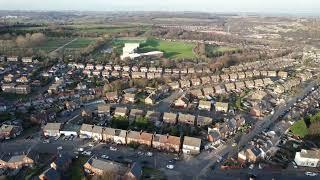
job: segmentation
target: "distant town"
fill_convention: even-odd
[[[320,78],[319,21],[310,18],[250,16],[194,13],[162,13],[158,12],[142,13],[64,12],[0,11],[0,172],[3,179],[36,179],[47,180],[70,179],[128,179],[132,180],[149,179],[317,179],[320,171],[320,106]]]

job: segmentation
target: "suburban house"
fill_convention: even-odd
[[[262,79],[256,79],[254,80],[255,86],[256,87],[263,87],[264,85],[264,83]]]
[[[101,176],[105,173],[107,172],[111,174],[108,178],[116,179],[133,180],[139,180],[142,174],[142,170],[141,166],[137,163],[132,163],[129,167],[124,164],[119,163],[114,161],[102,159],[91,157],[84,165],[85,172],[96,175]]]
[[[0,169],[7,169],[5,168],[14,169],[19,169],[23,167],[31,167],[33,166],[35,162],[34,161],[36,160],[36,156],[33,155],[35,154],[29,153],[28,154],[12,155],[2,155],[0,158]]]
[[[201,80],[198,78],[193,79],[189,80],[191,81],[192,86],[197,86],[201,85]]]
[[[214,95],[214,89],[211,87],[206,87],[201,90],[203,90],[204,96],[208,97],[209,96]]]
[[[132,72],[131,77],[132,75],[133,80],[134,79],[146,78],[146,73],[144,72]]]
[[[229,74],[230,80],[231,81],[235,81],[239,78],[238,77],[237,73],[231,73],[233,74]]]
[[[151,122],[157,125],[158,123],[159,125],[160,121],[161,113],[159,112],[151,111],[147,111],[147,112],[145,117]]]
[[[279,71],[278,74],[277,74],[279,78],[286,79],[288,76],[288,72],[283,71]]]
[[[185,114],[179,113],[178,119],[178,123],[193,125],[195,125],[195,116],[190,114]]]
[[[222,94],[226,93],[226,91],[224,87],[225,86],[217,85],[215,86],[214,87],[215,93],[218,94]]]
[[[118,107],[115,109],[114,116],[115,117],[123,117],[127,116],[128,111],[127,107]]]
[[[19,135],[21,134],[22,130],[23,130],[21,126],[12,125],[4,124],[3,124],[0,129],[0,140],[3,139],[7,139],[14,138]]]
[[[269,77],[277,77],[277,75],[276,71],[269,71],[267,72],[268,76]]]
[[[92,138],[95,140],[102,140],[102,135],[103,127],[95,125],[94,125],[92,129]]]
[[[136,119],[144,116],[144,111],[139,109],[131,109],[129,116],[129,120],[130,122],[134,122]]]
[[[180,151],[181,139],[182,138],[174,136],[166,135],[155,134],[153,137],[152,146],[157,149],[166,151],[171,152],[178,152]]]
[[[178,88],[180,87],[178,82],[171,82],[173,83],[168,83],[169,87],[174,90],[176,89],[180,89]]]
[[[129,103],[135,103],[136,99],[136,94],[132,93],[125,93],[123,96],[124,102]]]
[[[228,103],[220,102],[216,102],[215,106],[215,110],[217,111],[226,112],[224,113],[228,112]]]
[[[194,89],[190,91],[190,94],[194,97],[201,99],[204,97],[201,89]]]
[[[208,76],[203,76],[205,77],[201,77],[201,82],[203,85],[208,84],[211,82],[211,78]]]
[[[253,72],[252,70],[253,76],[254,77],[259,77],[261,75],[260,72],[261,71],[254,70]],[[251,75],[251,77],[252,77],[252,76]]]
[[[244,82],[246,87],[246,88],[251,89],[255,87],[254,81],[250,80]]]
[[[117,102],[119,98],[118,95],[118,93],[116,92],[107,92],[105,96],[106,97],[106,101],[107,100],[110,102]]]
[[[124,130],[116,129],[115,132],[114,137],[113,139],[115,143],[120,144],[127,144],[126,140],[127,132],[128,131]]]
[[[207,101],[201,100],[200,99],[198,108],[201,110],[205,110],[210,111],[211,109],[211,101]]]
[[[98,111],[98,115],[101,116],[110,115],[110,105],[108,104],[99,104],[97,107]]]
[[[254,163],[258,161],[261,157],[262,155],[262,151],[257,147],[253,147],[245,150],[247,151],[245,152],[246,154],[247,160],[252,163]]]
[[[48,137],[49,136],[53,137],[60,136],[60,131],[62,127],[62,124],[60,123],[48,123],[44,126],[43,131],[44,136]]]
[[[307,150],[303,149],[299,152],[296,152],[294,161],[295,161],[298,166],[315,167],[320,167],[320,151],[319,149],[311,150]]]
[[[92,133],[93,125],[87,124],[82,124],[80,129],[80,133],[79,137],[82,138],[92,138]]]
[[[220,77],[221,80],[224,81],[229,81],[230,79],[229,74],[221,74]]]
[[[238,72],[237,75],[238,75],[238,79],[245,79],[246,77],[245,73],[243,72]]]
[[[274,84],[274,82],[269,78],[266,78],[262,79],[265,86]]]
[[[220,144],[221,136],[218,128],[212,128],[208,127],[208,140],[212,145],[216,145]]]
[[[102,140],[105,142],[114,142],[114,138],[116,129],[107,127],[105,127],[104,129],[103,127],[102,136]]]
[[[140,133],[142,132],[133,131],[129,130],[127,133],[127,138],[126,136],[127,144],[130,144],[135,143],[140,144]]]
[[[180,80],[179,83],[180,84],[180,88],[189,88],[191,85],[189,80]]]
[[[171,124],[175,124],[177,121],[177,114],[173,113],[171,113],[165,112],[163,115],[163,122]]]
[[[244,82],[240,81],[236,82],[235,83],[236,90],[240,91],[241,90],[245,88],[246,87]]]
[[[188,154],[198,154],[200,153],[201,143],[201,139],[187,136],[184,136],[184,140],[182,145],[182,149],[183,153]]]
[[[146,103],[144,104],[150,105],[154,105],[155,104],[157,99],[158,99],[158,95],[154,94],[156,93],[151,93],[150,95],[146,97],[144,101]]]
[[[198,116],[197,119],[197,126],[199,127],[208,126],[206,125],[211,125],[212,123],[212,118],[203,116]]]
[[[220,81],[220,77],[218,75],[215,75],[211,76],[211,81],[214,83],[216,83]]]

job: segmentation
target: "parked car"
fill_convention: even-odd
[[[318,175],[318,173],[312,172],[305,172],[305,175],[308,176],[312,176],[313,177]]]
[[[172,169],[170,170],[174,169],[174,165],[170,164],[166,165],[167,170],[168,169]]]
[[[57,147],[57,150],[62,150],[63,148],[64,147],[61,146]]]
[[[108,156],[104,154],[100,156],[102,157],[101,158],[105,159],[109,159],[109,156]]]
[[[81,153],[84,155],[91,156],[92,152],[90,151],[85,151]]]
[[[150,157],[154,156],[153,155],[153,153],[151,152],[147,152],[146,155]]]
[[[111,146],[110,149],[112,151],[117,151],[117,148]]]

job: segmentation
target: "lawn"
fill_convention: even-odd
[[[147,180],[165,180],[166,178],[165,174],[162,171],[155,169],[147,167],[143,167],[142,172],[142,177],[141,179],[145,180],[149,179]]]
[[[68,170],[69,179],[74,180],[78,180],[85,179],[84,175],[83,166],[88,160],[88,157],[80,156],[79,157],[79,158],[73,161],[73,162],[69,171]]]
[[[152,39],[148,39],[145,43],[142,43],[139,49],[139,52],[157,51],[161,51],[164,52],[164,56],[167,58],[172,59],[194,58],[196,57],[194,53],[193,54],[193,49],[195,46],[195,44],[193,43],[188,43],[180,41],[168,41]]]
[[[66,46],[64,47],[67,48],[84,48],[88,46],[94,42],[96,40],[93,38],[78,38],[78,39],[74,41]]]
[[[296,122],[291,126],[290,130],[293,134],[302,138],[306,136],[308,133],[308,129],[306,125],[304,120],[303,119]]]

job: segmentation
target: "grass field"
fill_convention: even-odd
[[[233,53],[240,52],[242,51],[238,48],[237,48],[222,46],[206,45],[206,49],[205,47],[207,57],[216,57],[224,55],[226,53]]]
[[[302,138],[306,136],[308,133],[308,129],[303,119],[301,120],[300,120],[296,122],[291,126],[290,130],[293,134],[298,136]]]
[[[141,52],[156,51],[160,51],[164,52],[164,56],[167,58],[174,59],[190,58],[194,58],[196,57],[194,53],[193,54],[193,49],[195,46],[195,44],[193,43],[188,43],[180,41],[170,42],[172,41],[157,40],[153,39],[151,40],[147,40],[146,43],[141,44],[139,51]]]
[[[91,33],[115,33],[127,31],[133,30],[137,29],[146,31],[147,30],[151,28],[148,26],[115,26],[96,24],[88,24],[90,25],[83,24],[79,24],[77,25],[69,25],[66,27],[70,27],[76,29],[81,32],[86,33],[84,32]]]
[[[71,38],[61,38],[49,37],[45,43],[41,45],[34,47],[35,50],[42,50],[46,52],[50,52],[67,43],[71,41],[73,39]]]
[[[78,38],[78,39],[74,41],[66,46],[64,47],[67,48],[84,48],[88,46],[96,40],[93,38]]]
[[[180,41],[176,41],[174,42],[161,40],[153,39],[147,39],[142,37],[134,38],[130,38],[119,38],[113,41],[113,45],[115,50],[123,51],[121,49],[125,43],[140,43],[140,47],[138,51],[141,53],[153,51],[160,51],[164,52],[164,56],[167,58],[172,59],[193,58],[197,57],[196,56],[193,52],[193,48],[195,47],[195,43],[188,43]]]

